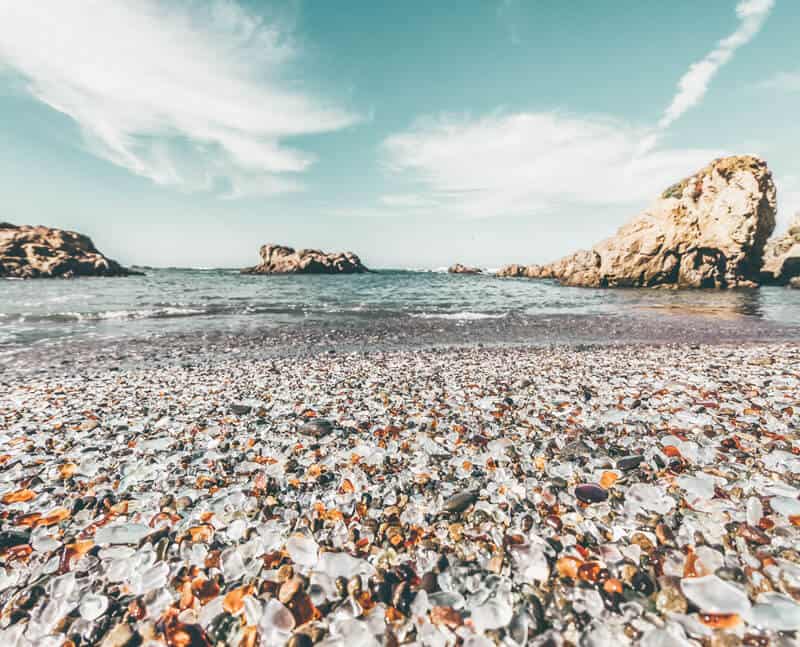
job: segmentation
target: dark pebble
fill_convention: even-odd
[[[239,404],[231,404],[229,408],[231,412],[235,415],[240,416],[249,414],[252,409],[251,405]]]
[[[641,464],[644,459],[644,457],[640,455],[633,455],[631,456],[627,456],[619,459],[616,464],[617,469],[622,471],[626,471],[631,470],[637,468]]]
[[[650,596],[655,590],[655,586],[650,577],[641,571],[638,571],[633,577],[631,581],[631,588],[645,596]]]
[[[608,492],[603,488],[595,484],[581,484],[575,488],[575,496],[581,501],[588,503],[598,503],[607,500],[608,496]]]
[[[445,501],[442,508],[442,512],[455,513],[461,513],[475,503],[477,499],[477,493],[467,491],[458,493],[452,496]]]
[[[313,419],[303,424],[299,429],[299,433],[319,438],[330,434],[333,430],[333,424],[327,420],[319,418],[320,419]]]
[[[20,545],[28,544],[30,539],[30,533],[22,531],[11,530],[0,533],[0,549],[8,548]]]
[[[286,644],[286,647],[312,647],[313,643],[311,637],[306,634],[302,633],[294,633],[290,638]]]

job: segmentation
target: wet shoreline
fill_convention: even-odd
[[[0,345],[0,378],[11,379],[16,375],[40,372],[60,373],[105,368],[144,368],[208,362],[234,354],[263,360],[331,353],[360,353],[470,347],[474,346],[539,348],[561,347],[692,344],[740,344],[789,342],[800,340],[800,324],[784,324],[742,315],[721,317],[715,314],[642,308],[634,314],[558,314],[531,316],[514,315],[470,320],[400,317],[363,320],[342,318],[227,329],[221,325],[201,332],[172,332],[141,334],[115,334],[48,340],[26,345]]]

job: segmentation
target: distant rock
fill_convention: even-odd
[[[545,278],[553,278],[546,266],[538,265],[528,265],[512,264],[502,268],[496,272],[496,276],[503,277],[511,277],[534,278],[538,279]]]
[[[796,278],[800,279],[800,214],[798,212],[784,235],[769,240],[765,248],[762,270],[762,281],[766,283],[785,284],[789,283]]]
[[[456,263],[448,268],[448,273],[455,274],[482,274],[483,272],[482,268],[466,266],[460,263]]]
[[[142,274],[121,266],[98,251],[89,237],[75,232],[40,226],[19,226],[8,223],[0,223],[0,277],[25,278],[48,278],[59,277],[68,278],[82,276],[125,276]]]
[[[593,287],[640,287],[665,286],[698,288],[711,287],[754,287],[759,279],[764,246],[775,225],[776,192],[771,173],[763,160],[750,156],[736,156],[716,160],[693,175],[668,188],[652,206],[619,229],[615,235],[597,244],[590,250],[581,250],[554,263],[543,266],[509,266],[498,272],[499,276],[527,276],[533,278],[554,278],[566,285]]]
[[[245,274],[283,274],[298,273],[321,274],[343,274],[362,273],[370,271],[361,262],[358,256],[350,252],[338,253],[327,253],[317,250],[304,249],[296,250],[290,247],[268,244],[260,248],[261,263],[257,266],[240,270]]]

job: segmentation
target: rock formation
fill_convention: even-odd
[[[298,250],[285,246],[268,244],[260,248],[261,263],[257,266],[240,270],[245,274],[282,274],[295,273],[340,274],[363,273],[369,271],[361,262],[358,256],[350,252],[338,253],[327,253],[317,250],[304,249]]]
[[[775,225],[776,191],[766,162],[751,156],[736,156],[716,160],[693,175],[668,188],[652,206],[619,229],[615,235],[597,244],[590,250],[582,250],[546,266],[510,266],[497,273],[503,276],[529,276],[535,278],[554,278],[566,285],[593,287],[647,287],[663,285],[679,287],[748,287],[757,285],[764,246]]]
[[[448,268],[448,273],[455,274],[483,274],[483,269],[476,267],[466,266],[460,263],[456,263]]]
[[[535,278],[539,279],[546,278],[554,278],[546,266],[534,264],[528,265],[512,264],[502,268],[496,272],[496,276],[501,277],[512,277]]]
[[[796,278],[800,277],[800,213],[798,213],[783,236],[770,239],[765,247],[762,270],[762,281],[766,283],[787,284]]]
[[[8,223],[0,223],[0,277],[27,278],[40,278],[88,276],[124,276],[141,274],[121,266],[98,251],[89,237],[75,232],[40,226],[18,226]]]

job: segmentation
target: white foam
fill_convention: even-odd
[[[466,311],[451,313],[421,313],[411,314],[410,316],[415,318],[430,319],[465,320],[501,319],[507,317],[509,313],[494,314]]]

